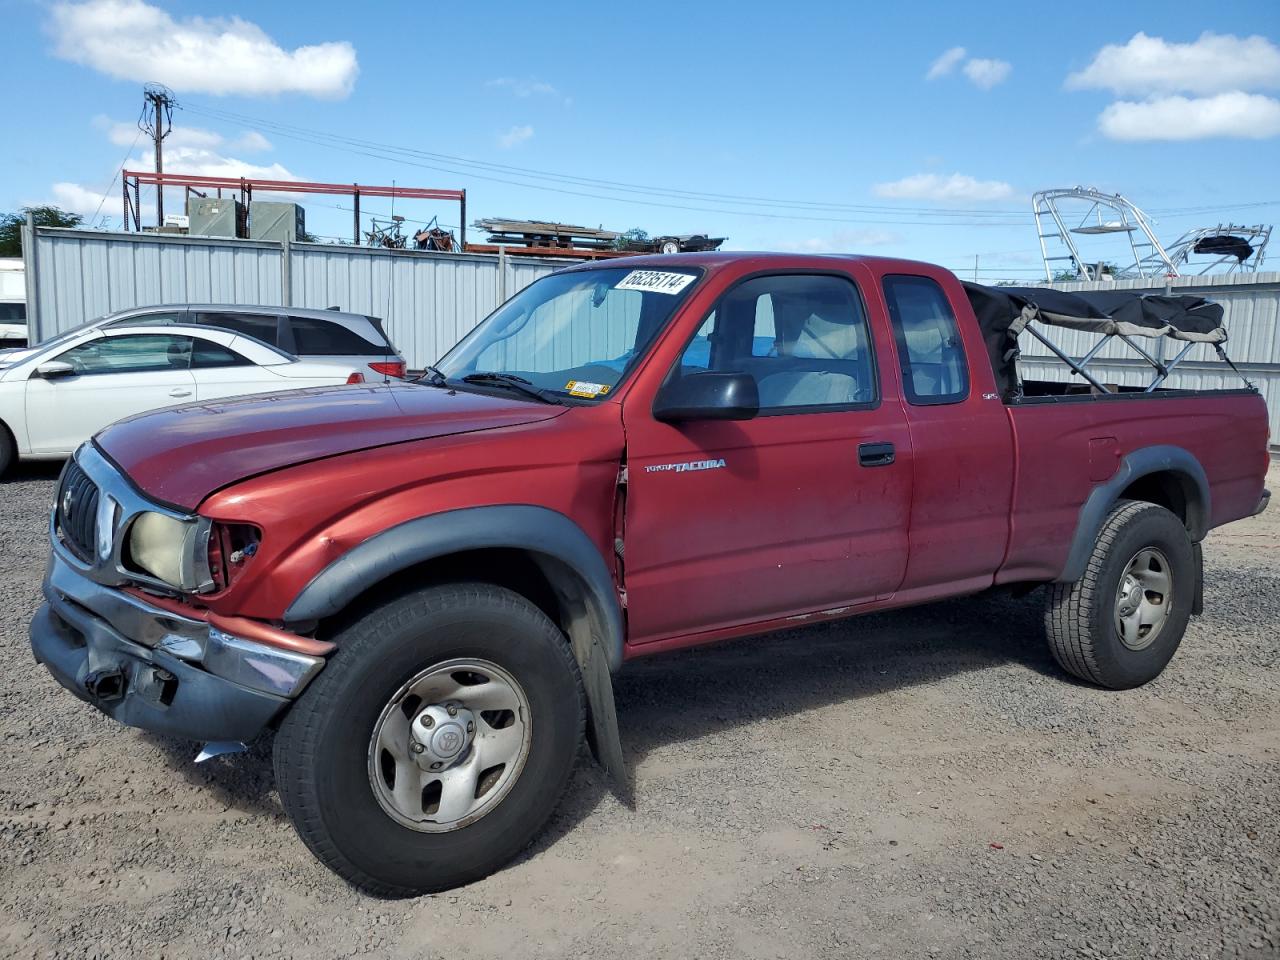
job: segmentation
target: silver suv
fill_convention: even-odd
[[[214,304],[182,304],[138,307],[107,315],[82,326],[77,331],[94,326],[192,324],[227,330],[255,339],[305,360],[327,361],[368,370],[364,378],[369,381],[405,377],[406,362],[386,335],[378,318],[335,310],[269,306]]]

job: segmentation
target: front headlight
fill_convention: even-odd
[[[132,522],[129,538],[129,558],[136,567],[160,581],[177,589],[189,592],[204,592],[211,588],[207,557],[209,531],[207,522],[182,520],[154,512],[143,512]]]

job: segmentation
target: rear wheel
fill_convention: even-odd
[[[1196,568],[1193,546],[1183,523],[1167,509],[1147,502],[1121,501],[1109,514],[1098,536],[1084,574],[1077,583],[1054,584],[1048,595],[1045,622],[1051,650],[1061,668],[1084,680],[1113,689],[1126,689],[1144,684],[1161,673],[1180,645],[1194,603]]]
[[[304,841],[317,857],[350,882],[378,894],[402,896],[442,890],[482,878],[502,866],[533,839],[555,807],[571,773],[582,738],[585,704],[580,674],[566,639],[542,612],[514,592],[482,583],[431,587],[400,598],[366,615],[334,637],[339,651],[287,714],[275,742],[275,768],[283,805]]]

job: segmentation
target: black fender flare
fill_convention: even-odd
[[[1186,501],[1188,534],[1197,545],[1208,533],[1211,502],[1209,482],[1201,464],[1188,450],[1172,445],[1157,445],[1136,450],[1122,457],[1114,476],[1094,487],[1081,509],[1066,563],[1056,582],[1076,582],[1082,577],[1099,532],[1108,514],[1128,486],[1143,476],[1164,473],[1171,474],[1180,481]]]
[[[621,781],[625,774],[612,687],[612,675],[622,664],[624,633],[623,620],[612,577],[598,548],[572,519],[553,510],[536,505],[496,505],[457,509],[405,521],[365,540],[321,570],[294,599],[285,613],[285,623],[315,622],[337,614],[364,591],[395,574],[423,562],[454,553],[487,548],[523,549],[537,562],[568,611],[570,640],[584,680],[591,716],[592,747],[599,761]]]

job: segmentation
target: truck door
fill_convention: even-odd
[[[893,331],[914,458],[914,490],[910,523],[910,560],[899,594],[909,599],[912,592],[950,594],[989,587],[1003,560],[1008,540],[1014,466],[1013,435],[978,328],[961,287],[950,275],[887,274],[878,283]]]
[[[750,276],[729,289],[708,313],[667,377],[687,377],[710,371],[743,371],[755,378],[762,402],[758,417],[744,421],[688,420],[670,424],[654,420],[649,395],[624,403],[629,465],[625,515],[625,582],[631,643],[640,643],[833,608],[892,594],[901,580],[907,563],[907,527],[912,481],[911,449],[901,399],[881,388],[876,355],[889,356],[888,342],[874,344],[861,293],[845,272]]]

